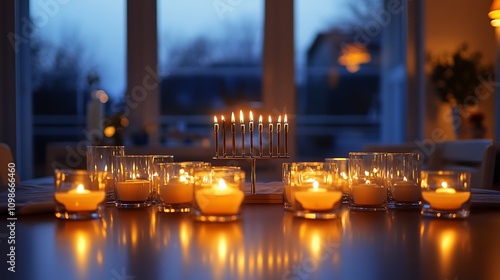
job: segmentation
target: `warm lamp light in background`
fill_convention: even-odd
[[[491,25],[494,27],[500,27],[500,0],[493,0],[490,10],[488,14],[489,18],[491,18]]]
[[[344,65],[350,73],[356,73],[359,69],[359,65],[362,64],[367,63],[371,61],[371,57],[365,46],[357,43],[351,44],[345,44],[342,48],[342,53],[338,59],[339,64]]]

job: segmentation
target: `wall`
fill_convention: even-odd
[[[424,28],[425,48],[426,53],[437,55],[446,52],[451,53],[462,43],[467,43],[470,51],[480,51],[483,55],[482,62],[494,65],[496,59],[495,32],[487,16],[492,0],[426,0],[425,5],[425,24]],[[426,139],[432,138],[437,129],[443,129],[447,139],[455,139],[449,116],[450,107],[439,100],[431,85],[427,83],[425,111],[424,131]],[[478,109],[486,114],[485,123],[487,130],[486,138],[494,138],[494,106],[495,102],[493,91],[484,91]],[[466,131],[470,125],[464,120],[463,132],[461,138],[470,138]]]

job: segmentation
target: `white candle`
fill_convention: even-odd
[[[391,188],[391,192],[392,196],[396,201],[401,202],[412,202],[419,201],[421,196],[421,191],[415,181],[411,180],[407,180],[406,177],[403,180],[395,182]]]
[[[126,180],[128,181],[116,182],[116,189],[117,195],[120,201],[145,201],[149,198],[150,194],[151,185],[150,181],[146,180]]]
[[[97,209],[98,205],[104,201],[105,197],[105,191],[94,191],[86,190],[82,184],[79,184],[76,189],[71,190],[67,192],[55,192],[55,200],[64,205],[66,210],[71,212],[86,211],[93,211]]]
[[[361,184],[353,186],[352,191],[352,196],[355,204],[360,205],[379,205],[384,204],[387,195],[385,187],[374,184],[367,180],[365,184]]]
[[[423,199],[427,201],[433,209],[444,210],[457,210],[462,207],[463,203],[467,202],[470,198],[470,192],[456,192],[456,190],[452,188],[442,187],[444,188],[439,188],[434,191],[426,191],[422,192]]]
[[[300,203],[305,210],[321,211],[330,210],[341,200],[342,196],[342,192],[338,191],[328,191],[324,188],[321,188],[319,182],[315,181],[312,183],[312,187],[304,191],[295,191],[294,194],[295,199]]]
[[[170,179],[168,183],[164,185],[159,187],[159,197],[162,202],[166,204],[172,204],[187,203],[192,202],[193,198],[193,184],[182,177],[174,179]]]
[[[198,205],[202,213],[208,215],[233,215],[238,213],[242,202],[244,198],[244,192],[236,188],[228,187],[223,179],[220,179],[216,185],[215,183],[212,187],[199,189],[195,191],[195,198]]]

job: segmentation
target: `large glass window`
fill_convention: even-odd
[[[382,76],[381,57],[382,49],[381,39],[384,27],[375,17],[383,10],[382,1],[349,1],[341,0],[331,1],[325,0],[317,1],[295,0],[295,37],[296,57],[297,107],[299,118],[297,141],[300,148],[298,152],[301,159],[316,160],[326,157],[347,156],[349,151],[361,150],[366,143],[380,141],[380,87]]]
[[[33,31],[31,38],[31,60],[33,115],[33,137],[35,161],[34,176],[42,176],[50,173],[51,166],[46,164],[48,155],[45,151],[52,145],[59,145],[63,151],[66,142],[89,141],[90,123],[95,121],[97,126],[99,120],[113,113],[110,109],[112,103],[119,102],[123,96],[125,88],[125,32],[126,12],[125,1],[101,1],[97,0],[81,1],[58,1],[30,0],[30,19],[26,19],[27,24]],[[80,151],[72,151],[71,160],[65,159],[65,163],[72,168],[85,166],[84,159]],[[68,155],[62,154],[63,159]]]

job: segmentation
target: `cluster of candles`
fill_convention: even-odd
[[[283,132],[282,129],[282,118],[279,114],[276,126],[277,141],[276,150],[276,156],[281,157],[282,144],[281,143],[282,134],[284,134],[284,156],[288,157],[288,136],[289,126],[287,116],[285,113],[283,120]],[[222,156],[228,156],[226,150],[226,121],[223,115],[221,118],[221,129],[216,115],[214,117],[215,147],[215,156],[219,157],[220,153],[219,140],[220,131],[222,131]],[[274,151],[274,126],[271,115],[268,116],[268,130],[267,134],[269,138],[268,153],[269,156],[275,156]],[[231,122],[230,127],[232,143],[231,144],[231,156],[238,156],[236,144],[236,121],[233,111],[231,114]],[[254,155],[254,121],[253,114],[250,110],[249,116],[248,129],[250,142],[249,153],[252,158]],[[259,141],[258,148],[258,156],[263,157],[264,155],[263,134],[264,136],[263,119],[261,114],[258,121],[258,137]],[[240,156],[244,157],[246,153],[245,140],[246,123],[245,122],[242,110],[240,110],[241,151]]]

